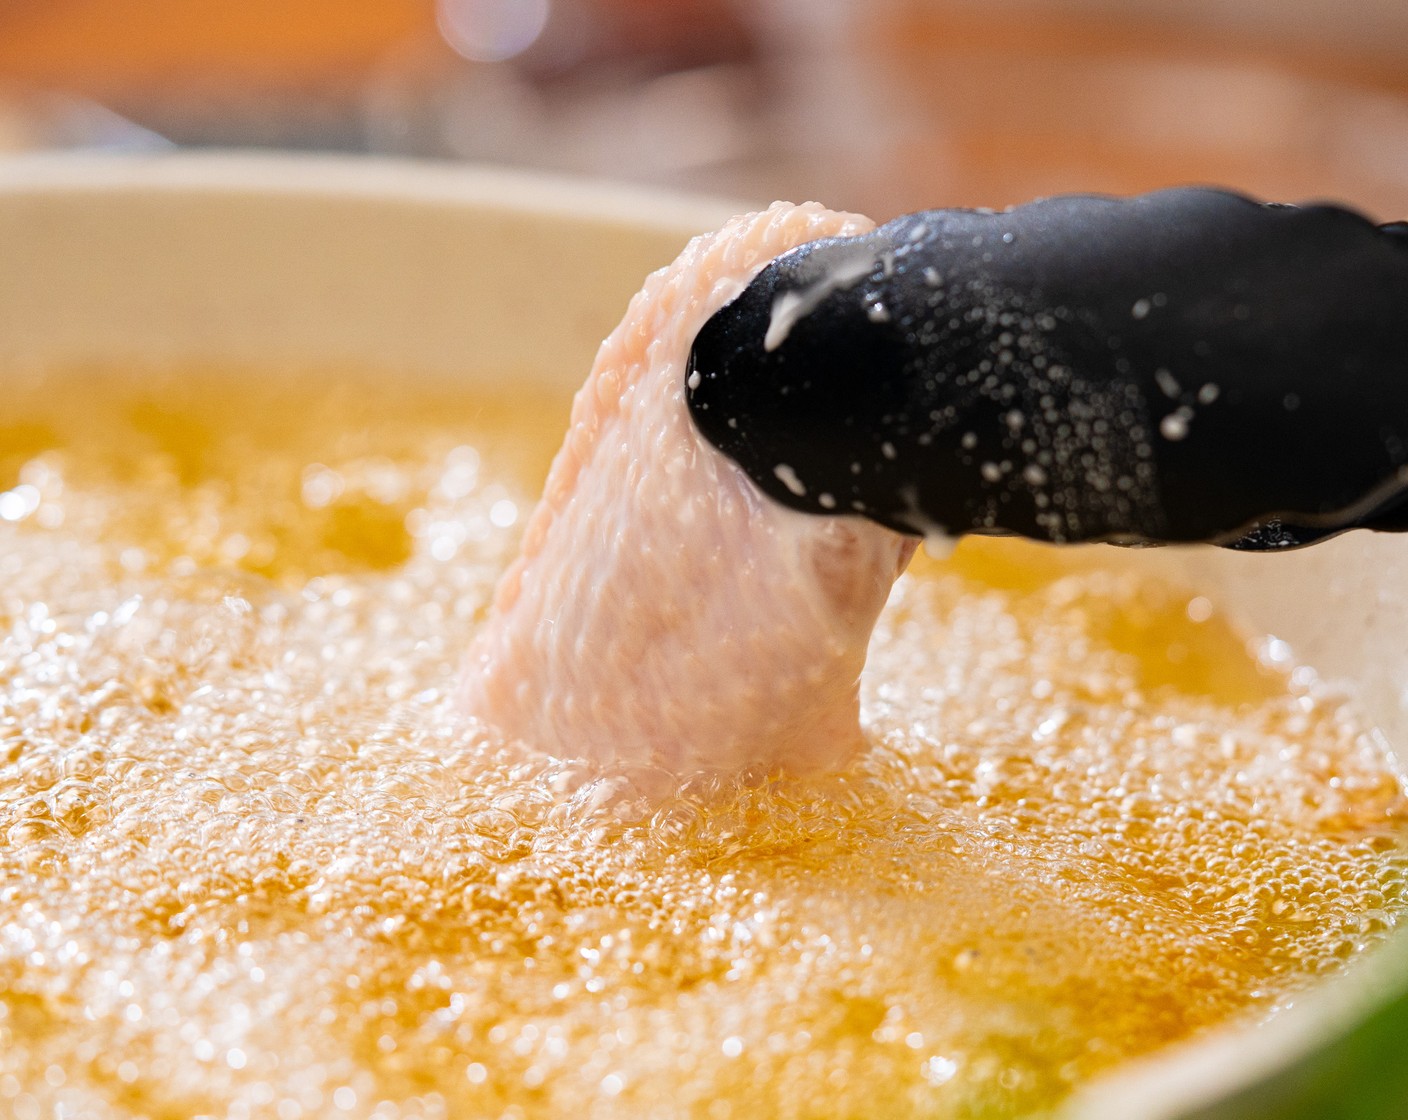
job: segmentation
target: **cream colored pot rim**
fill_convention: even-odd
[[[719,223],[720,216],[757,208],[757,203],[581,176],[506,168],[492,165],[360,155],[272,152],[252,150],[209,150],[127,154],[75,150],[0,156],[0,192],[152,192],[272,195],[333,195],[408,203],[451,203],[490,206],[509,213],[579,220],[585,218],[670,230],[696,231]]]

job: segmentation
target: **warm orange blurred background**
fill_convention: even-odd
[[[1386,218],[1408,215],[1408,4],[1401,0],[1142,0],[304,0],[0,0],[0,150],[72,147],[250,146],[375,152],[511,164],[636,180],[754,199],[809,196],[883,216],[930,205],[1004,205],[1061,190],[1133,192],[1182,181],[1218,182],[1276,198],[1338,197]]]

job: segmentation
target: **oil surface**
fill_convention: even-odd
[[[666,782],[651,773],[601,774],[524,755],[458,719],[452,701],[457,666],[565,425],[566,401],[356,380],[195,373],[185,376],[79,374],[8,382],[0,436],[0,1115],[174,1117],[960,1117],[1046,1108],[1099,1071],[1236,1015],[1263,1016],[1382,936],[1403,912],[1402,785],[1377,743],[1342,702],[1272,641],[1254,645],[1199,594],[1132,573],[1116,550],[1069,551],[973,540],[901,581],[876,635],[864,685],[864,719],[874,747],[847,772],[819,781]]]

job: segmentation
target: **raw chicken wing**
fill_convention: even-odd
[[[863,744],[858,718],[858,681],[875,618],[913,551],[912,540],[857,517],[817,517],[788,510],[763,495],[743,473],[696,432],[684,401],[686,363],[692,340],[708,316],[734,298],[769,259],[819,237],[860,234],[872,227],[863,217],[780,203],[694,240],[674,263],[649,277],[618,328],[607,338],[573,407],[570,431],[551,468],[543,499],[526,526],[521,555],[504,576],[465,670],[464,694],[469,711],[501,732],[556,756],[657,765],[675,772],[753,767],[805,772],[837,767]]]

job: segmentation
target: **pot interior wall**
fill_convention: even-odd
[[[1257,630],[1287,640],[1298,660],[1315,667],[1324,678],[1348,682],[1401,761],[1408,764],[1408,535],[1353,532],[1317,546],[1283,555],[1251,555],[1218,550],[1180,550],[1175,560],[1192,583],[1236,605],[1239,615]]]
[[[734,211],[728,204],[494,170],[365,160],[214,155],[131,158],[43,157],[0,162],[0,368],[82,363],[337,368],[448,377],[521,376],[575,390],[600,343],[648,272],[672,260],[691,235],[716,225]]]

